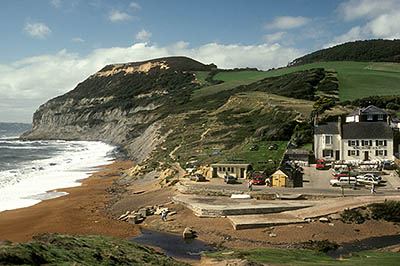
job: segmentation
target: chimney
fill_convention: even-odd
[[[342,126],[342,119],[340,115],[338,118],[338,129],[340,137],[342,137],[343,134],[342,129],[343,131]]]

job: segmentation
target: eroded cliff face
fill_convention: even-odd
[[[53,99],[42,105],[34,114],[32,130],[24,135],[23,139],[53,139],[76,140],[97,140],[111,142],[122,146],[131,158],[140,162],[146,159],[149,153],[157,147],[167,136],[168,132],[161,133],[165,111],[170,109],[180,101],[185,101],[190,95],[191,91],[197,87],[194,75],[191,71],[208,70],[215,65],[207,66],[193,60],[181,57],[172,57],[136,63],[110,65],[97,72],[81,83],[73,90],[63,95]]]

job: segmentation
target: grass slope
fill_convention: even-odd
[[[75,236],[52,234],[45,234],[34,237],[34,242],[22,243],[0,242],[0,265],[99,265],[180,265],[188,265],[188,264],[177,261],[153,249],[125,240],[108,237],[98,236]]]
[[[372,62],[342,62],[321,62],[298,66],[278,69],[270,71],[251,71],[229,72],[221,72],[215,75],[214,79],[224,81],[224,83],[210,86],[206,86],[198,90],[194,91],[193,97],[199,97],[219,92],[223,90],[229,90],[241,85],[246,85],[268,77],[274,77],[302,70],[306,70],[314,68],[324,68],[328,70],[336,71],[338,74],[340,97],[340,101],[352,100],[369,96],[380,95],[378,96],[400,94],[400,64],[396,63]]]
[[[260,263],[277,265],[316,266],[333,266],[337,265],[350,266],[360,265],[367,266],[373,266],[377,265],[384,266],[388,266],[397,265],[400,260],[400,254],[391,252],[362,252],[350,255],[351,256],[343,256],[342,260],[336,260],[328,256],[321,252],[309,250],[289,249],[259,248],[261,249],[245,250],[235,250],[231,252],[225,252],[227,251],[206,255],[218,259],[233,259],[237,258],[246,260],[255,263]]]

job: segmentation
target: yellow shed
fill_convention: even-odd
[[[272,186],[282,187],[286,187],[286,180],[288,177],[283,171],[279,170],[278,170],[273,174],[272,175]]]

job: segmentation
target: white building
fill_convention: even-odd
[[[321,158],[330,161],[342,160],[347,161],[370,161],[377,160],[381,161],[386,160],[393,160],[394,153],[393,146],[394,148],[393,133],[391,127],[385,122],[361,122],[360,120],[355,123],[341,123],[340,118],[337,123],[335,122],[328,123],[315,126],[314,133],[314,154],[317,159]]]

